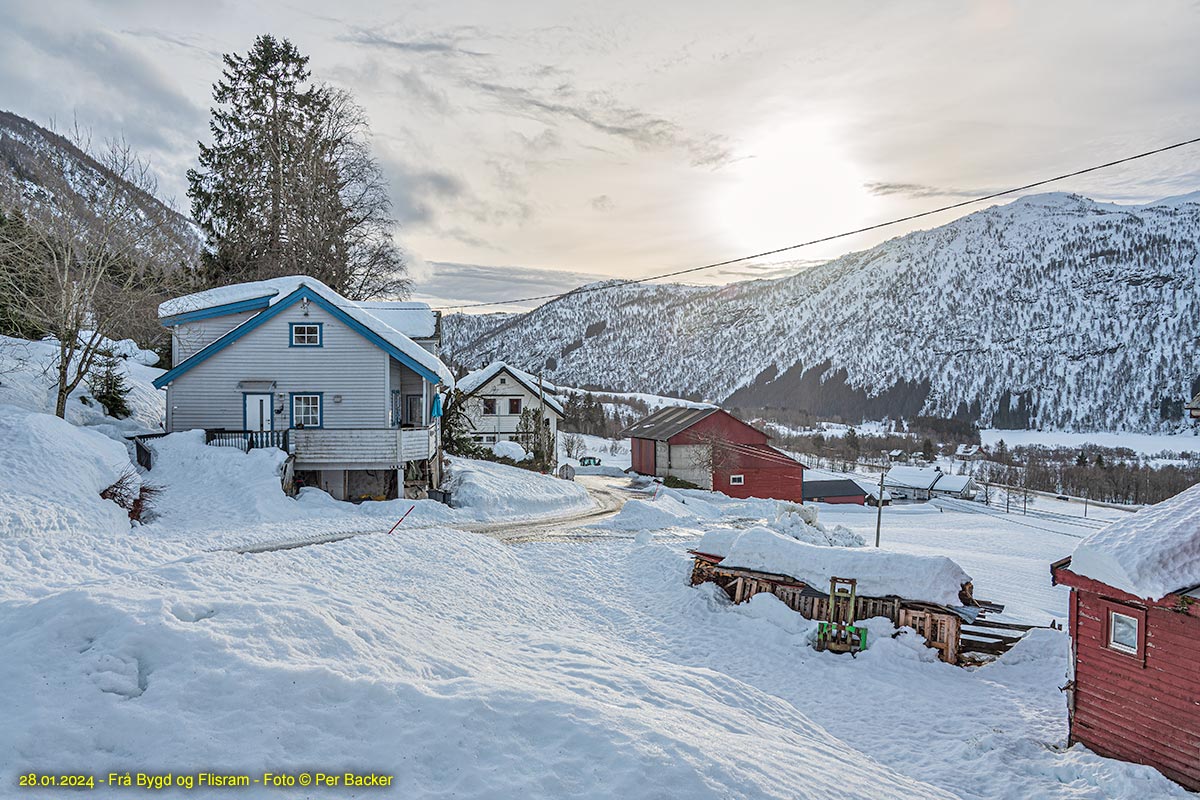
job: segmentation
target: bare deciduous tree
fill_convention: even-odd
[[[111,142],[95,153],[85,133],[76,128],[64,138],[70,146],[48,150],[25,185],[0,198],[0,204],[22,224],[0,226],[0,297],[3,305],[22,317],[26,325],[50,334],[59,346],[53,365],[56,390],[55,414],[64,417],[68,396],[88,374],[108,337],[130,336],[142,326],[153,325],[153,306],[172,291],[171,282],[184,280],[185,270],[178,268],[195,258],[173,228],[178,219],[170,209],[152,199],[158,184],[148,166],[124,141]]]

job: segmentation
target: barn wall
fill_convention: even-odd
[[[1102,755],[1150,765],[1192,790],[1200,790],[1200,667],[1200,617],[1156,606],[1116,603],[1096,592],[1075,589],[1072,635],[1075,647],[1075,683],[1071,737]],[[1143,654],[1139,657],[1122,653],[1107,647],[1107,613],[1110,608],[1133,615],[1145,613]]]
[[[703,465],[707,460],[707,446],[695,444],[689,445],[668,445],[667,454],[660,463],[660,468],[668,468],[659,474],[668,474],[695,484],[704,489],[713,489],[711,472]]]
[[[637,438],[631,438],[631,468],[637,473],[645,475],[655,475],[655,441]]]
[[[714,490],[737,498],[759,498],[785,500],[799,503],[803,502],[803,467],[797,463],[796,468],[790,468],[785,465],[773,466],[766,468],[738,467],[714,473]],[[731,485],[728,478],[733,474],[743,474],[745,483],[741,485]]]

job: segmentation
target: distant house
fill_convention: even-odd
[[[979,460],[983,458],[984,454],[980,445],[970,444],[960,444],[956,449],[954,457],[961,460]]]
[[[865,505],[867,494],[858,483],[849,479],[809,479],[803,482],[803,498],[805,502],[820,502],[834,504],[850,504]]]
[[[1200,419],[1200,394],[1198,394],[1184,407],[1189,413],[1190,418],[1195,419]]]
[[[154,382],[167,393],[166,430],[206,429],[206,440],[245,448],[269,446],[288,450],[297,481],[322,488],[336,498],[395,497],[407,490],[409,494],[440,485],[440,394],[454,384],[450,372],[439,359],[440,321],[438,313],[420,303],[355,303],[313,278],[294,276],[218,288],[166,301],[159,308],[160,322],[171,330],[172,367]]]
[[[888,459],[893,462],[904,462],[908,460],[908,457],[904,450],[894,449],[888,452]]]
[[[721,409],[713,407],[672,407],[662,408],[621,433],[631,439],[631,466],[634,471],[645,475],[672,476],[733,497],[755,497],[803,502],[804,465],[768,444],[771,437]]]
[[[1200,560],[1194,556],[1200,552],[1200,486],[1194,486],[1173,498],[1122,519],[1084,539],[1071,556],[1051,565],[1052,582],[1070,587],[1069,626],[1072,641],[1070,681],[1067,686],[1071,742],[1079,742],[1100,755],[1149,765],[1193,791],[1200,791],[1200,758],[1196,757],[1200,734]]]
[[[491,445],[498,441],[512,440],[520,442],[524,438],[520,429],[522,415],[529,410],[536,413],[541,424],[549,428],[552,442],[557,442],[557,429],[564,416],[564,408],[557,395],[557,386],[538,379],[529,373],[500,361],[496,361],[463,377],[456,386],[471,399],[466,406],[468,416],[474,426],[473,437],[478,443]]]
[[[974,499],[978,491],[978,486],[970,476],[945,474],[937,467],[927,467],[904,466],[891,468],[884,477],[885,488],[904,494],[915,500],[927,500],[936,496],[954,497],[969,500]]]

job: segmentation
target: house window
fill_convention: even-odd
[[[292,427],[314,427],[318,428],[322,427],[322,396],[319,392],[311,394],[292,394]]]
[[[482,411],[483,415],[497,415],[496,404],[496,398],[482,398]]]
[[[508,415],[517,415],[521,414],[522,399],[518,398],[510,398],[508,401]]]
[[[1108,646],[1114,650],[1133,655],[1137,655],[1139,651],[1139,621],[1137,617],[1131,616],[1114,611],[1109,611],[1109,621]]]
[[[500,377],[498,382],[502,385],[506,385],[506,378],[504,377]]]
[[[296,347],[322,347],[322,323],[291,323],[290,328],[291,341],[289,346]]]
[[[730,475],[730,485],[744,485],[744,475],[740,474],[735,475]]]

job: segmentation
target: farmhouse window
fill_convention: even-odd
[[[744,475],[740,474],[735,475],[731,475],[729,481],[731,485],[744,485]]]
[[[497,415],[496,404],[496,398],[482,398],[482,413],[485,415]]]
[[[513,415],[517,415],[521,414],[522,408],[522,400],[519,398],[510,398],[508,401],[508,414]]]
[[[294,347],[322,347],[322,325],[318,323],[294,323],[290,325],[291,339],[290,345]]]
[[[292,394],[292,427],[318,428],[322,427],[322,394]]]
[[[1137,655],[1139,647],[1139,620],[1135,617],[1113,611],[1109,611],[1109,626],[1108,645],[1112,648],[1127,653]]]

